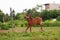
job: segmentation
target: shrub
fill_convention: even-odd
[[[56,19],[59,21],[60,21],[60,17],[59,15]]]
[[[27,26],[27,23],[25,23],[25,26]]]
[[[10,29],[9,28],[9,26],[5,24],[2,24],[1,27],[1,29],[6,30]]]
[[[5,25],[9,26],[10,29],[11,27],[11,21],[9,21],[5,23],[7,24]]]
[[[20,24],[20,20],[14,20],[14,26],[19,26]]]
[[[21,24],[21,27],[23,27],[23,24]]]
[[[0,27],[2,24],[2,22],[0,22]]]
[[[52,27],[59,26],[60,26],[60,22],[56,21],[54,22],[43,22],[43,26],[46,27],[51,27],[54,26]]]

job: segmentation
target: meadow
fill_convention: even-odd
[[[14,29],[14,30],[13,32],[11,27],[10,29],[11,25],[10,27],[11,23],[11,21],[6,22],[5,25],[1,25],[3,23],[0,23],[0,28],[1,26],[2,28],[2,30],[0,29],[0,40],[60,40],[60,21],[51,22],[53,21],[51,20],[47,20],[43,22],[43,30],[45,31],[41,31],[39,26],[36,25],[32,27],[32,32],[29,31],[29,29],[26,33],[25,30],[27,26],[27,21],[25,20],[14,20],[14,26],[15,24]],[[6,31],[6,29],[7,29],[7,30]]]
[[[24,30],[25,32],[26,27],[16,27],[15,26],[14,31],[13,33],[11,29],[9,29],[7,33],[4,33],[0,32],[0,40],[60,40],[60,27],[43,27],[44,31],[41,32],[40,29],[40,27],[32,27],[32,32],[30,34],[29,29],[25,34]]]

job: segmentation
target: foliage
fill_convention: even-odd
[[[17,13],[15,17],[15,20],[23,20],[25,16],[25,13],[23,12],[21,13]]]
[[[8,30],[9,28],[9,26],[5,24],[1,24],[3,25],[0,25],[2,30]]]
[[[46,27],[50,27],[55,26],[53,27],[60,26],[60,23],[43,23],[43,26]]]
[[[6,22],[10,21],[10,17],[11,18],[8,14],[5,14],[4,18],[5,16],[4,21]]]
[[[60,26],[60,22],[59,21],[55,21],[55,22],[51,20],[46,20],[48,21],[44,21],[43,24],[44,27],[51,27],[54,26],[52,27]]]
[[[4,14],[2,10],[0,10],[0,21],[3,22],[3,20]]]
[[[59,15],[56,19],[59,21],[60,21],[60,17]]]
[[[2,22],[6,22],[10,20],[10,16],[7,14],[3,13],[2,9],[1,11],[0,9],[0,21]]]
[[[14,23],[14,27],[25,27],[27,25],[27,21],[25,20],[14,20],[13,23]],[[11,29],[11,21],[9,21],[5,23],[8,25]]]
[[[43,10],[41,13],[41,18],[42,16],[43,20],[52,19],[58,17],[60,14],[60,10],[52,10],[46,11],[48,10]]]
[[[34,8],[33,9],[29,9],[28,11],[30,14],[32,18],[34,18],[38,16],[40,16],[40,12],[36,12],[38,11]]]

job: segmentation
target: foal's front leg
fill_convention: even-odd
[[[27,31],[29,28],[29,27],[28,25],[25,31],[26,33]]]
[[[30,27],[30,33],[31,31],[31,25]]]
[[[42,29],[43,25],[39,25],[41,26],[41,31],[43,31],[43,27]]]

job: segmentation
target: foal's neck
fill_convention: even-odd
[[[33,18],[31,18],[27,19],[28,22],[33,20],[31,19]]]

